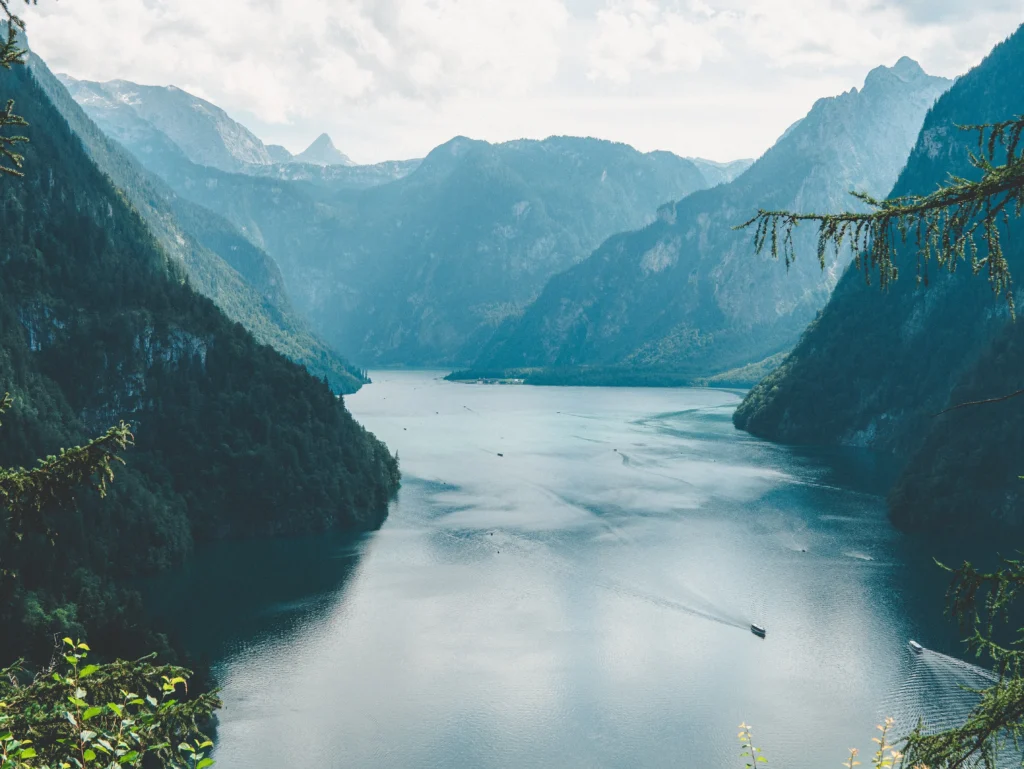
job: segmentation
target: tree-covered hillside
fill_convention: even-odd
[[[93,639],[110,655],[132,655],[157,642],[139,621],[137,599],[124,587],[127,579],[180,561],[197,539],[340,528],[366,530],[381,524],[398,483],[397,461],[377,439],[357,424],[328,386],[253,337],[190,287],[186,271],[164,252],[142,218],[96,166],[28,70],[19,68],[4,76],[5,88],[29,123],[23,178],[0,177],[0,230],[3,234],[0,292],[0,391],[10,390],[15,404],[5,418],[0,465],[19,465],[82,441],[122,419],[131,422],[137,441],[102,505],[88,495],[53,528],[60,534],[54,544],[39,536],[2,540],[2,562],[12,567],[0,607],[0,659],[12,659],[23,653],[49,656],[54,632]]]
[[[760,361],[790,348],[826,301],[849,256],[843,253],[822,272],[814,258],[814,233],[797,233],[797,243],[811,254],[785,272],[769,258],[752,256],[749,234],[732,229],[759,208],[787,208],[799,211],[839,211],[850,205],[849,190],[858,188],[882,196],[890,189],[916,137],[926,111],[950,81],[926,75],[916,63],[904,57],[892,67],[879,67],[869,72],[863,88],[821,100],[764,155],[736,179],[661,208],[657,222],[641,230],[613,236],[582,263],[553,278],[521,318],[500,329],[472,368],[482,371],[541,368],[559,372],[563,380],[596,383],[697,380]]]
[[[1024,388],[1020,359],[1024,330],[1019,319],[1011,322],[1006,301],[994,294],[984,277],[972,277],[969,263],[950,274],[930,265],[927,286],[915,284],[916,246],[912,240],[897,251],[901,277],[884,292],[865,284],[863,273],[848,269],[829,303],[785,362],[750,393],[735,415],[736,426],[762,436],[792,442],[866,446],[893,454],[905,468],[891,498],[895,520],[909,525],[958,526],[990,518],[1024,526],[1020,476],[1024,461],[1024,403],[1019,400],[935,415],[958,403],[1008,394]],[[1024,31],[1022,27],[970,72],[959,79],[929,113],[906,166],[891,195],[929,194],[952,176],[975,179],[981,172],[970,163],[969,152],[978,150],[976,135],[956,126],[997,122],[1021,113],[1024,106]],[[1002,244],[1013,275],[1024,272],[1024,225],[1012,216]]]
[[[365,376],[315,335],[293,309],[277,265],[265,252],[248,240],[226,219],[176,194],[161,179],[147,169],[95,125],[38,56],[32,55],[29,64],[39,83],[82,142],[94,161],[128,197],[168,254],[182,262],[194,288],[212,299],[230,318],[243,324],[261,343],[268,344],[305,367],[318,378],[326,377],[336,392],[353,393],[365,382]],[[123,132],[119,138],[129,138],[138,153],[151,152],[167,157],[169,163],[189,163],[184,151],[156,126],[135,113],[128,104],[92,100],[92,112],[102,117],[105,109],[116,109]],[[99,84],[64,79],[82,98],[82,93],[93,94],[87,87]],[[202,115],[221,114],[211,104]],[[178,92],[186,108],[190,102]],[[246,130],[239,126],[234,133]]]

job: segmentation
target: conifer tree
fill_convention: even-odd
[[[18,144],[28,141],[27,137],[19,134],[8,134],[9,130],[27,126],[27,122],[14,112],[14,100],[8,99],[4,108],[0,110],[0,173],[18,176],[22,175],[20,171],[24,158],[17,150]],[[13,64],[23,64],[27,51],[19,46],[19,34],[25,30],[25,23],[12,9],[11,5],[16,0],[0,0],[0,12],[5,18],[6,36],[0,43],[0,67],[9,70]],[[23,0],[28,5],[35,5],[38,0]]]

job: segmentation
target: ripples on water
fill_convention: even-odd
[[[727,391],[492,387],[443,383],[433,374],[381,372],[371,386],[346,400],[357,417],[401,455],[404,489],[382,531],[352,541],[330,538],[217,546],[201,551],[185,575],[171,575],[162,606],[173,616],[175,593],[196,618],[184,641],[214,660],[225,700],[216,758],[221,769],[372,767],[740,767],[734,727],[748,720],[773,765],[796,769],[837,765],[852,745],[868,750],[874,725],[887,708],[900,720],[955,718],[966,699],[954,683],[971,676],[939,653],[910,654],[909,637],[948,652],[956,648],[955,635],[941,617],[944,579],[924,551],[890,529],[877,491],[885,485],[867,454],[789,450],[734,431],[730,417],[740,395]],[[767,641],[751,636],[751,621],[768,627]]]

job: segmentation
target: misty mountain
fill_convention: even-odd
[[[103,83],[79,80],[66,75],[57,75],[73,96],[104,129],[116,139],[126,144],[150,143],[151,151],[173,151],[160,136],[165,137],[192,162],[226,170],[241,170],[250,165],[266,165],[275,161],[263,142],[219,107],[174,86],[146,86],[122,80],[116,80]]]
[[[830,212],[857,205],[848,193],[858,189],[880,197],[889,191],[913,145],[926,112],[951,81],[927,75],[916,62],[904,57],[892,67],[878,67],[869,73],[862,88],[821,100],[771,148],[736,179],[661,207],[657,220],[642,229],[613,236],[583,262],[553,278],[520,318],[504,324],[472,367],[478,372],[499,372],[510,369],[546,369],[545,381],[668,383],[703,378],[760,361],[790,348],[826,301],[849,257],[846,253],[833,257],[822,272],[817,262],[814,235],[806,228],[797,231],[795,242],[803,256],[788,271],[768,256],[754,256],[751,232],[732,229],[762,208]]]
[[[127,146],[179,194],[225,217],[279,264],[292,300],[328,342],[365,364],[467,364],[499,324],[534,298],[550,276],[580,260],[610,234],[648,222],[661,203],[710,185],[695,163],[665,152],[643,154],[626,145],[591,139],[557,138],[494,145],[459,137],[432,151],[426,159],[350,167],[295,164],[265,166],[258,175],[231,174],[162,153],[148,152],[145,143]]]
[[[366,378],[314,335],[304,320],[293,310],[276,263],[262,250],[245,238],[235,226],[220,216],[177,195],[161,179],[145,169],[134,158],[96,126],[39,57],[32,54],[29,65],[38,84],[78,136],[89,155],[118,188],[122,190],[156,236],[165,252],[183,265],[194,288],[212,299],[230,318],[245,325],[261,343],[268,344],[305,367],[317,377],[325,377],[338,392],[355,392]],[[126,125],[138,146],[153,148],[174,163],[189,163],[178,148],[158,129],[127,111],[119,114],[130,121]],[[92,99],[88,88],[83,99],[94,110],[103,115],[108,102]],[[86,85],[66,79],[81,97]]]
[[[306,150],[290,158],[288,162],[295,163],[305,163],[322,166],[350,166],[355,165],[350,159],[336,148],[328,134],[323,133],[309,145]]]
[[[865,284],[863,273],[847,270],[826,307],[782,365],[752,390],[735,415],[735,425],[761,436],[790,442],[867,447],[890,455],[903,472],[890,496],[893,518],[904,526],[978,528],[986,522],[1024,526],[1024,487],[1019,479],[1024,465],[1024,402],[1020,399],[936,415],[957,404],[1007,395],[1024,388],[1024,324],[1012,321],[1004,299],[993,295],[984,275],[973,276],[969,265],[961,265],[953,275],[931,264],[927,286],[915,283],[916,253],[913,242],[899,250],[900,277],[886,293]],[[980,172],[969,163],[968,152],[977,151],[977,136],[956,126],[998,122],[1020,113],[1024,98],[1024,26],[943,95],[928,116],[891,196],[928,194],[952,175],[977,179]],[[1024,223],[1012,217],[1003,239],[1005,255],[1015,276],[1024,275]]]

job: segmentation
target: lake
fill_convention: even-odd
[[[404,485],[381,531],[353,539],[338,535],[205,546],[186,567],[161,578],[151,604],[195,653],[208,658],[224,691],[216,757],[220,769],[443,767],[741,767],[736,726],[745,720],[774,767],[837,767],[851,746],[869,752],[875,724],[887,712],[909,725],[919,713],[936,722],[966,708],[958,683],[976,684],[984,673],[944,655],[957,652],[956,630],[941,616],[946,579],[931,560],[931,547],[890,528],[882,499],[890,464],[865,453],[791,449],[767,443],[735,430],[730,419],[741,393],[706,389],[554,388],[447,384],[438,372],[375,372],[374,383],[346,400],[354,415],[400,455]],[[907,646],[912,637],[934,650],[915,656]],[[765,641],[751,635],[751,622],[768,628]]]

